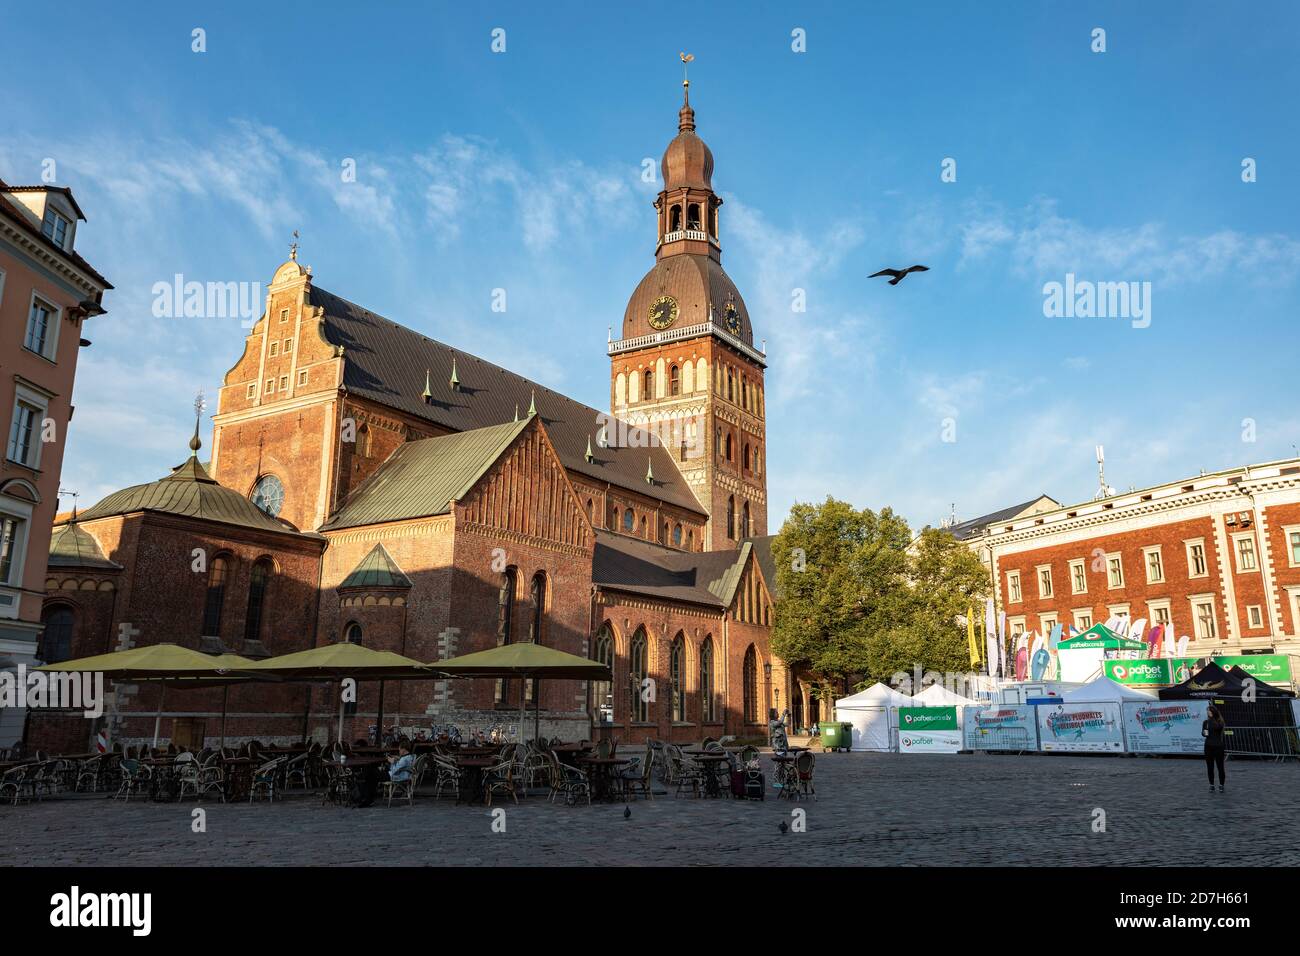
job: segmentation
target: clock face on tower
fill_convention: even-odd
[[[672,296],[662,295],[651,304],[649,311],[649,324],[657,330],[664,330],[671,326],[678,316],[679,310],[677,302]]]
[[[734,335],[740,335],[741,331],[741,325],[740,314],[738,309],[734,302],[728,302],[724,310],[725,323],[728,330]]]

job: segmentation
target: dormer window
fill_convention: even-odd
[[[42,226],[42,232],[61,249],[68,252],[71,236],[71,221],[52,208],[47,208]]]

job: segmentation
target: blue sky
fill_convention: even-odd
[[[295,228],[318,285],[600,408],[608,403],[606,336],[653,257],[652,185],[641,181],[642,159],[658,159],[675,130],[682,49],[694,53],[691,94],[700,133],[715,152],[725,266],[744,294],[758,338],[768,341],[769,518],[775,531],[791,503],[833,494],[867,507],[895,506],[916,524],[980,514],[1044,492],[1070,502],[1095,491],[1094,444],[1106,445],[1108,481],[1122,489],[1289,455],[1298,441],[1296,315],[1300,254],[1297,125],[1289,120],[1300,82],[1300,6],[1258,3],[1242,18],[1211,2],[999,3],[661,2],[652,4],[494,3],[66,4],[57,29],[67,68],[48,69],[49,19],[10,10],[0,44],[8,79],[0,175],[11,183],[36,183],[48,157],[87,213],[77,248],[115,284],[81,361],[64,481],[87,505],[114,488],[159,477],[184,456],[194,391],[213,393],[243,347],[238,319],[154,318],[151,286],[178,273],[200,281],[268,282]],[[1096,282],[1151,282],[1150,327],[1121,318],[1045,318],[1042,286],[1070,274]],[[917,261],[932,268],[892,288],[869,273]],[[496,287],[509,293],[505,315],[489,309]],[[793,288],[806,289],[807,312],[791,312]],[[940,181],[943,159],[956,159],[957,182]],[[206,30],[207,52],[191,52],[193,28]],[[1257,161],[1257,182],[1241,182],[1245,157]],[[343,159],[356,159],[356,183],[340,179]],[[1106,29],[1106,52],[1091,52],[1095,27]],[[505,53],[490,50],[493,28],[505,29]],[[792,51],[792,30],[806,30],[806,53]],[[1243,441],[1243,419],[1253,419],[1255,441]]]

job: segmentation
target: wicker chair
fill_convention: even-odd
[[[263,764],[255,771],[252,783],[249,789],[249,803],[253,802],[259,794],[264,794],[269,801],[274,801],[279,785],[281,770],[286,758],[278,757]]]
[[[810,751],[802,751],[796,757],[793,763],[793,772],[788,776],[791,799],[796,799],[802,795],[812,795],[815,801],[817,797],[813,781],[815,765],[815,755]]]
[[[422,755],[415,759],[409,777],[405,780],[400,781],[386,780],[381,783],[387,803],[390,808],[394,797],[400,799],[405,798],[409,806],[413,806],[413,798],[415,792],[421,784],[426,768],[427,755]]]
[[[552,751],[549,755],[551,762],[551,786],[549,798],[552,803],[557,795],[563,795],[566,805],[573,806],[579,799],[584,798],[590,806],[590,783],[586,773],[581,770],[561,763]]]
[[[619,777],[624,796],[634,795],[639,792],[648,799],[653,799],[653,793],[651,785],[654,761],[654,749],[647,743],[644,756],[638,763],[634,757],[632,762]]]
[[[120,784],[115,797],[120,797],[129,802],[130,797],[134,794],[146,794],[150,786],[152,775],[149,767],[141,762],[139,758],[123,758],[119,765],[121,776]]]
[[[9,800],[11,804],[16,806],[23,795],[29,793],[29,788],[26,780],[29,767],[25,765],[12,768],[0,775],[0,800]]]
[[[679,748],[674,747],[669,753],[667,759],[674,765],[672,770],[673,782],[675,786],[675,797],[680,795],[684,789],[689,788],[696,797],[701,796],[705,782],[706,772],[694,761],[681,752]]]
[[[449,788],[456,794],[459,795],[462,776],[461,768],[451,758],[435,754],[434,758],[435,780],[435,799],[439,799],[443,790]]]
[[[517,805],[518,801],[517,790],[517,782],[515,778],[515,771],[516,765],[512,755],[502,760],[494,766],[485,769],[482,783],[486,805],[491,806],[493,793],[504,792],[509,794]]]

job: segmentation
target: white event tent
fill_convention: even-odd
[[[893,749],[891,730],[895,723],[891,715],[891,709],[916,705],[912,698],[893,689],[882,683],[877,683],[861,692],[835,702],[836,716],[839,721],[851,723],[853,727],[851,745],[852,751],[874,751],[887,752]]]
[[[1155,695],[1137,690],[1118,683],[1105,676],[1101,676],[1092,681],[1065,693],[1061,699],[1066,703],[1122,703],[1132,701],[1148,702],[1157,699]]]

